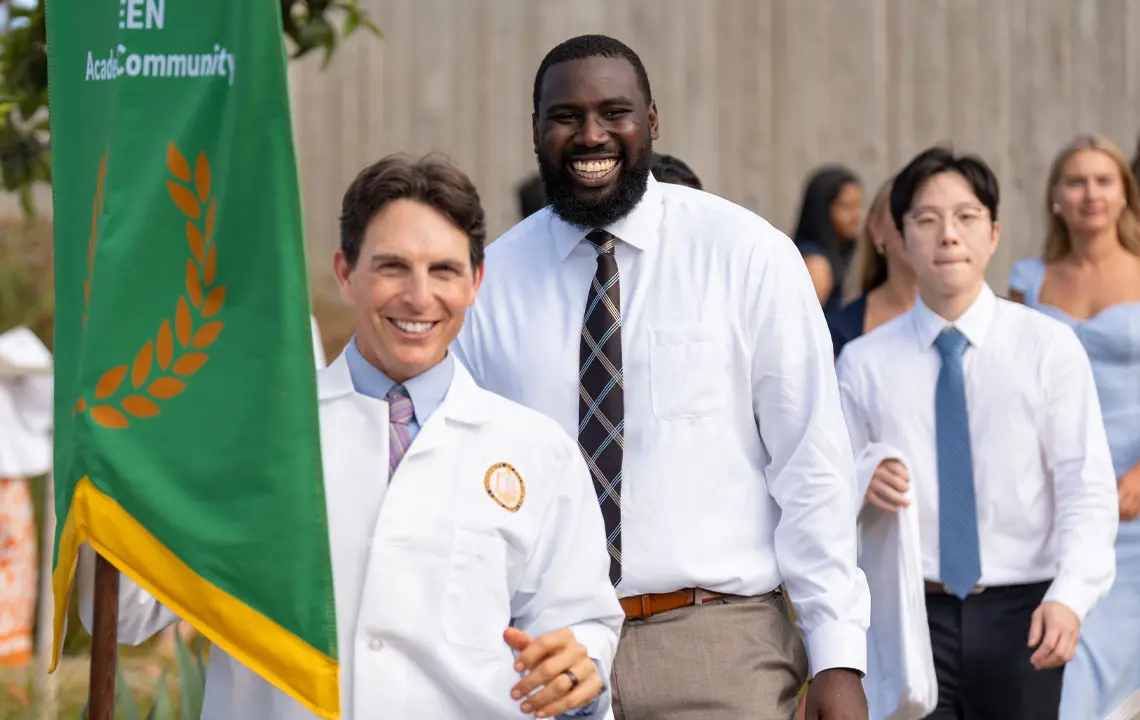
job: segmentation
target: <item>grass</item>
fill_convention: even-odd
[[[77,718],[87,699],[89,664],[90,638],[81,625],[73,597],[69,615],[68,626],[63,645],[63,657],[54,675],[58,691],[57,718]],[[127,684],[132,690],[145,715],[153,703],[153,694],[163,670],[167,670],[167,688],[174,688],[174,704],[177,708],[177,675],[172,644],[162,637],[157,637],[137,647],[120,647],[120,662]],[[39,720],[41,709],[34,695],[34,668],[22,669],[0,669],[0,720]],[[46,476],[31,479],[31,488],[37,522],[37,539],[44,512],[43,504]]]
[[[173,660],[154,650],[132,653],[124,647],[120,661],[124,678],[144,714],[149,711],[154,702],[154,692],[163,670],[167,670],[166,682],[174,697],[174,706],[177,707],[177,676]],[[58,690],[58,698],[55,717],[68,720],[78,718],[87,701],[88,693],[89,663],[85,655],[64,657],[55,673]],[[7,682],[0,686],[0,720],[40,720],[42,716],[39,704],[33,696],[31,677],[23,677],[24,691],[18,694],[13,693]],[[0,675],[11,683],[20,683],[22,679],[10,672]]]

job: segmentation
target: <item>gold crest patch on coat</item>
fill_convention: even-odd
[[[501,462],[491,466],[486,473],[484,483],[486,493],[499,505],[510,512],[517,512],[522,506],[525,496],[525,483],[520,475],[510,463]]]

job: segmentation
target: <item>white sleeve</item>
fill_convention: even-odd
[[[562,452],[552,459],[552,486],[557,489],[546,511],[538,544],[527,564],[511,605],[514,626],[533,637],[563,628],[569,628],[602,670],[605,689],[610,687],[609,675],[625,615],[609,578],[609,555],[606,547],[604,522],[587,466],[576,446],[559,437]],[[608,708],[608,697],[601,697],[602,703],[596,714],[602,718]]]
[[[117,639],[119,644],[137,645],[178,622],[179,618],[124,574],[120,573]],[[79,617],[84,627],[90,634],[93,630],[95,569],[96,563],[96,552],[85,542],[80,548],[76,576]]]
[[[857,512],[866,506],[866,492],[875,471],[881,463],[889,459],[897,460],[910,471],[909,464],[900,450],[886,443],[878,442],[872,425],[866,411],[867,400],[865,386],[859,373],[858,360],[852,360],[851,353],[842,354],[836,366],[842,408],[855,460],[857,494],[856,498]]]
[[[850,443],[856,460],[857,503],[860,508],[865,500],[866,491],[877,464],[869,469],[859,462],[865,450],[873,442],[873,433],[864,409],[857,369],[849,352],[840,356],[836,364],[836,370],[842,409]]]
[[[485,378],[483,371],[479,334],[479,328],[480,322],[478,305],[480,301],[477,297],[475,304],[467,309],[466,317],[455,340],[451,344],[449,350],[470,374],[479,387],[485,387]],[[484,293],[489,291],[485,288]]]
[[[798,251],[787,237],[775,231],[758,243],[750,263],[751,328],[753,343],[752,390],[755,414],[762,441],[771,459],[766,471],[768,490],[782,512],[775,534],[775,553],[784,583],[794,605],[807,648],[812,676],[828,668],[848,668],[866,673],[870,597],[866,579],[857,565],[856,488],[854,461],[840,402],[831,340],[813,285]]]
[[[1107,594],[1115,578],[1115,541],[1119,520],[1119,505],[1116,479],[1092,371],[1087,355],[1074,333],[1066,326],[1049,348],[1044,367],[1043,387],[1048,388],[1047,417],[1043,447],[1054,482],[1055,517],[1054,522],[1058,572],[1044,600],[1062,602],[1083,619],[1095,604]]]

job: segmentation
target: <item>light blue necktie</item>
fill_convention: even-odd
[[[939,493],[940,580],[956,597],[965,598],[978,582],[981,572],[976,503],[963,366],[963,355],[968,343],[966,337],[957,329],[947,329],[938,336],[936,344],[943,359],[935,392],[935,414]]]
[[[399,463],[410,446],[412,439],[409,424],[414,417],[414,410],[412,401],[406,389],[401,385],[395,385],[385,398],[389,405],[390,425],[389,431],[390,449],[390,480]]]

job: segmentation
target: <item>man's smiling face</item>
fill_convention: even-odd
[[[653,142],[658,136],[657,110],[641,87],[634,66],[626,59],[597,56],[558,63],[547,68],[541,87],[540,101],[534,117],[534,144],[547,196],[555,212],[565,221],[580,228],[604,227],[625,216],[634,208],[644,194],[649,176]]]
[[[483,267],[472,268],[469,237],[445,215],[427,204],[401,198],[384,206],[367,226],[357,262],[350,267],[343,253],[338,251],[334,268],[344,297],[356,306],[356,343],[363,357],[399,384],[441,363],[462,325],[466,309],[473,303],[483,275]]]

